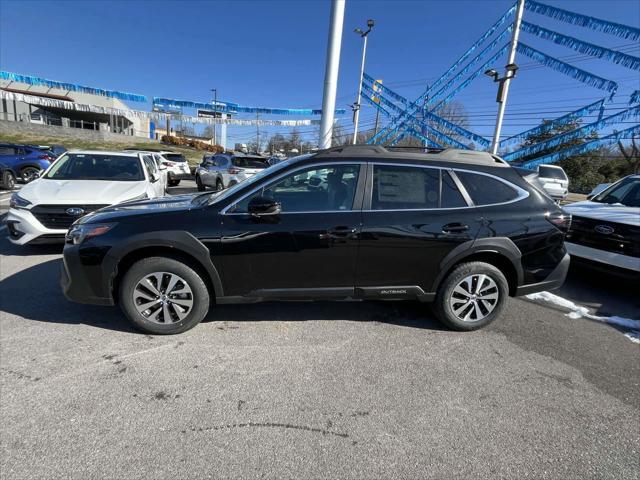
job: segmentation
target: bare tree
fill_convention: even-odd
[[[622,140],[618,140],[618,147],[622,155],[628,163],[633,173],[637,173],[640,172],[640,149],[636,139],[636,135],[632,135],[630,144],[628,147],[628,149],[623,145]]]

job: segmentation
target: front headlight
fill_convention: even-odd
[[[102,235],[106,233],[116,225],[112,223],[113,224],[81,224],[73,225],[67,233],[66,236],[66,242],[76,245],[81,244],[85,239]]]
[[[27,206],[31,205],[31,202],[25,199],[18,195],[18,193],[13,193],[10,200],[10,208],[22,209],[26,209]]]
[[[140,195],[129,199],[122,202],[120,203],[126,203],[143,200],[149,199],[149,197],[147,193],[146,192]]]

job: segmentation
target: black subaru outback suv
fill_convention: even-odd
[[[225,191],[130,202],[101,209],[78,220],[67,233],[61,282],[65,295],[73,301],[105,305],[119,304],[133,324],[144,331],[163,335],[184,332],[201,322],[212,305],[270,300],[333,299],[410,299],[433,303],[436,316],[451,328],[470,331],[488,324],[503,310],[507,297],[556,288],[563,283],[570,261],[563,242],[571,218],[543,193],[502,160],[487,153],[449,149],[436,153],[395,152],[379,146],[351,146],[330,149],[282,162]]]

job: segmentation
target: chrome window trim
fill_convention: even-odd
[[[370,163],[366,160],[360,160],[337,162],[334,160],[329,160],[322,162],[315,162],[311,164],[306,164],[292,170],[288,170],[269,180],[269,183],[256,187],[240,197],[232,203],[224,208],[220,212],[221,215],[251,215],[247,212],[241,212],[235,213],[233,212],[227,213],[228,210],[246,198],[259,190],[288,175],[303,170],[326,165],[336,166],[345,165],[360,165]],[[347,213],[360,212],[360,210],[347,209],[349,210],[335,210],[331,211],[327,210],[313,211],[289,212],[281,212],[280,215],[288,214],[311,213]],[[358,176],[362,173],[358,172]]]

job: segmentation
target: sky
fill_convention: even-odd
[[[218,99],[246,105],[290,108],[321,107],[330,9],[329,0],[179,1],[62,1],[0,0],[0,68],[12,72],[146,95],[200,101],[210,101],[212,87],[218,90]],[[376,20],[370,37],[365,71],[409,99],[417,97],[509,8],[513,0],[347,0],[340,67],[337,108],[348,108],[356,100],[362,40],[352,29],[365,26],[368,18]],[[543,118],[553,118],[603,97],[605,93],[545,68],[541,68],[522,55],[515,60],[522,67],[512,85],[503,135],[509,135],[536,125]],[[640,73],[599,59],[594,59],[523,33],[520,41],[620,84],[620,91],[609,105],[612,114],[626,105],[630,91],[640,88]],[[490,138],[496,111],[496,85],[483,75],[457,97],[467,110],[473,131]],[[542,0],[561,8],[640,28],[640,2],[633,0]],[[640,44],[558,21],[525,11],[525,20],[602,46],[615,47],[631,55],[640,56]],[[256,133],[254,128],[232,127],[229,131],[230,143],[250,141]],[[375,110],[363,102],[361,129],[372,128]],[[353,129],[350,111],[339,119],[346,132]],[[308,139],[312,140],[318,127],[299,127]],[[502,69],[506,60],[500,59],[495,68]]]

